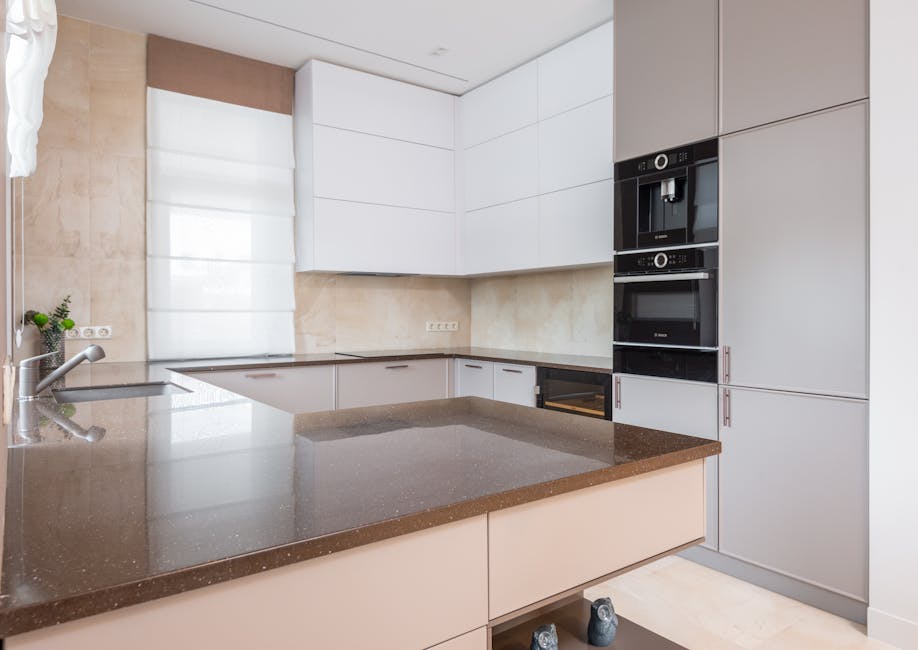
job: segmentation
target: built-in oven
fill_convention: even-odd
[[[615,256],[613,347],[615,372],[629,372],[710,381],[716,381],[717,323],[717,295],[718,254],[716,246],[650,252],[620,253]]]
[[[623,251],[672,246],[711,243],[718,241],[718,140],[713,139],[620,162],[615,165],[614,246],[616,251]]]
[[[545,367],[539,367],[537,371],[538,397],[536,406],[546,409],[611,420],[612,416],[612,373],[605,373]]]

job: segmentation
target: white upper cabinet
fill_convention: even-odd
[[[765,2],[721,2],[722,90],[721,133],[727,133],[830,107],[866,97],[868,93],[868,0],[769,0]]]
[[[449,212],[454,211],[454,155],[452,151],[383,137],[316,125],[314,129],[314,193],[316,197],[353,201],[383,205]]]
[[[465,151],[465,206],[468,211],[538,195],[538,168],[539,162],[538,127],[533,125],[486,142]]]
[[[445,275],[456,274],[455,155],[453,148],[455,102],[453,96],[312,60],[296,73],[294,126],[296,158],[300,163],[296,171],[296,267],[297,271],[367,272]]]
[[[542,120],[608,95],[613,92],[613,34],[612,23],[608,22],[574,40],[553,50],[538,59],[538,117]]]
[[[539,204],[539,267],[562,267],[607,262],[612,259],[613,243],[612,213],[613,207],[613,182],[608,180],[542,195],[538,198]]]
[[[454,148],[454,112],[455,98],[448,94],[319,61],[312,61],[314,95],[313,110],[313,123],[450,149]]]
[[[465,213],[462,223],[462,238],[463,264],[460,272],[464,274],[481,274],[535,268],[539,268],[539,197],[525,199]]]
[[[718,40],[718,0],[616,0],[614,26],[615,110],[616,120],[614,160],[618,161],[717,136]],[[771,0],[756,2],[729,0],[720,4],[747,7],[754,4],[771,5]],[[784,41],[768,39],[762,43],[775,50],[785,47]]]
[[[608,96],[556,116],[539,122],[539,190],[541,194],[612,178],[613,173],[612,150],[612,97]],[[611,212],[608,216],[611,224]]]
[[[536,62],[530,62],[467,93],[460,98],[459,103],[461,142],[463,147],[470,147],[529,125],[535,124],[538,118],[538,75]]]

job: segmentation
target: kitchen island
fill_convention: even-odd
[[[176,386],[170,395],[58,405],[25,437],[14,419],[9,460],[0,634],[12,649],[153,648],[179,644],[197,647],[336,648],[486,648],[492,630],[622,571],[701,541],[704,533],[704,458],[720,452],[717,442],[474,398],[462,398],[292,415],[157,364],[109,364],[74,372],[70,385],[166,381]]]

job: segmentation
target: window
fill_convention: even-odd
[[[258,354],[288,354],[294,352],[293,144],[291,116],[157,89],[148,88],[147,235],[147,288],[149,357],[154,360],[240,356]]]

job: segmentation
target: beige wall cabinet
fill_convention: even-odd
[[[718,405],[717,386],[712,383],[677,380],[622,374],[614,374],[613,379],[614,402],[613,422],[656,429],[714,440],[718,439]],[[706,522],[705,541],[702,545],[714,550],[718,548],[718,456],[711,456],[705,460],[706,506]]]
[[[718,0],[617,0],[615,4],[614,33],[614,69],[615,161],[622,160],[695,141],[717,136],[718,34]],[[757,4],[736,1],[742,6]],[[775,41],[768,41],[770,46],[775,47]]]
[[[867,106],[859,103],[723,137],[721,151],[721,286],[720,341],[725,348],[723,384],[863,398],[867,396],[868,209],[867,182]]]
[[[420,360],[339,364],[337,372],[337,406],[341,409],[436,399],[444,399],[449,397],[449,368],[447,359],[424,359]]]
[[[335,366],[331,365],[310,366],[190,373],[195,378],[291,413],[314,412],[335,409]]]
[[[765,2],[751,2],[744,0],[722,0],[721,5],[722,133],[727,133],[826,108],[866,97],[868,93],[868,0],[769,0]],[[621,1],[616,6],[617,21],[621,19]]]

